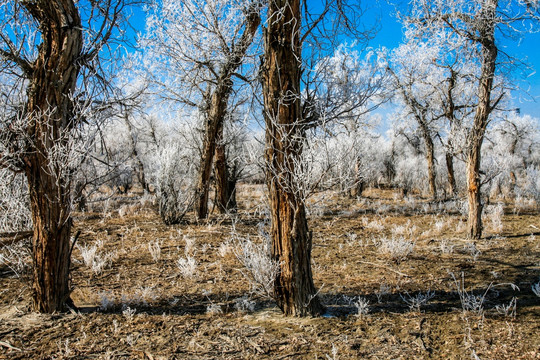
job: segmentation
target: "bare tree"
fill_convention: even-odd
[[[264,35],[264,56],[260,71],[263,90],[264,116],[266,126],[265,141],[266,178],[270,197],[271,217],[272,257],[281,267],[274,285],[275,298],[278,305],[286,315],[298,316],[317,315],[323,312],[312,278],[311,261],[312,234],[309,230],[306,217],[305,200],[310,190],[305,181],[310,166],[304,162],[303,151],[307,140],[306,133],[309,129],[315,129],[329,119],[358,118],[361,109],[367,102],[361,91],[351,97],[352,108],[340,106],[334,93],[328,92],[326,97],[322,96],[316,83],[310,81],[317,72],[316,67],[326,57],[330,57],[336,48],[335,40],[345,33],[364,41],[369,34],[359,21],[361,10],[357,2],[337,1],[321,1],[316,8],[313,3],[297,0],[274,0],[268,2]],[[303,45],[308,47],[305,59],[302,53]]]
[[[186,0],[181,2],[167,1],[161,2],[161,11],[148,19],[150,31],[145,40],[149,53],[155,53],[158,64],[152,64],[150,72],[156,71],[152,78],[154,83],[160,85],[169,99],[198,109],[204,121],[204,126],[197,189],[196,211],[198,218],[206,218],[208,214],[208,198],[213,158],[216,157],[216,177],[219,181],[217,186],[219,211],[226,211],[237,203],[231,198],[235,194],[227,168],[226,152],[222,147],[226,142],[223,138],[223,124],[230,109],[229,99],[235,88],[234,77],[249,81],[245,75],[246,70],[240,68],[253,41],[260,23],[261,0],[244,1],[230,0]],[[161,77],[163,69],[155,69],[156,66],[166,66],[165,79]],[[172,85],[167,82],[173,79],[178,83]]]
[[[304,129],[301,123],[301,100],[300,95],[301,59],[300,26],[301,22],[300,7],[300,0],[276,0],[269,2],[267,17],[267,27],[265,31],[265,53],[262,71],[264,111],[266,126],[266,139],[267,183],[269,190],[272,221],[271,230],[273,244],[272,249],[272,258],[280,264],[280,271],[275,283],[275,298],[278,305],[286,315],[299,316],[322,314],[322,307],[317,297],[311,271],[311,257],[312,235],[308,228],[304,204],[297,191],[294,176],[305,138]]]
[[[482,206],[480,189],[482,184],[480,171],[481,159],[481,149],[487,127],[491,120],[490,115],[498,105],[506,93],[505,88],[497,88],[495,78],[505,70],[499,58],[500,52],[497,36],[510,36],[534,29],[539,18],[539,2],[521,1],[510,2],[495,0],[476,0],[472,1],[456,0],[442,2],[435,0],[416,0],[413,4],[411,22],[420,36],[429,37],[440,27],[448,29],[458,41],[460,47],[450,50],[459,52],[462,56],[475,61],[479,69],[476,88],[476,103],[472,123],[467,132],[466,159],[469,213],[468,222],[468,233],[471,238],[478,239],[482,236]],[[503,52],[506,62],[515,66],[517,61]]]
[[[4,99],[1,124],[2,152],[0,159],[2,166],[24,173],[27,177],[33,226],[33,307],[35,311],[48,312],[60,311],[71,304],[69,278],[70,257],[72,246],[70,239],[72,223],[71,214],[71,182],[77,162],[74,135],[84,121],[85,100],[92,95],[88,92],[77,95],[78,83],[87,84],[79,77],[83,73],[99,74],[99,55],[104,46],[111,40],[115,28],[121,19],[123,9],[127,2],[119,0],[96,2],[77,2],[70,0],[9,1],[3,0],[0,4],[1,13],[0,22],[1,33],[0,38],[1,72],[8,76],[19,93],[13,93]],[[18,100],[13,111],[9,110],[14,97]],[[85,19],[81,20],[80,9],[85,8]]]
[[[421,136],[424,142],[424,154],[426,159],[428,172],[429,194],[434,201],[437,197],[436,178],[435,156],[434,139],[435,135],[434,126],[435,118],[432,107],[433,103],[433,99],[423,94],[418,97],[413,89],[413,85],[417,85],[418,74],[414,72],[400,72],[401,78],[392,70],[397,90],[402,100],[406,107],[408,113],[416,122],[420,131]]]

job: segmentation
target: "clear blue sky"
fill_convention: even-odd
[[[540,118],[540,33],[533,33],[524,37],[520,43],[507,39],[503,39],[500,45],[511,55],[521,60],[526,60],[537,71],[525,79],[519,79],[519,85],[522,89],[528,90],[529,96],[522,92],[514,92],[512,95],[514,99],[514,105],[520,109],[522,114],[528,114],[535,117]],[[371,7],[366,14],[366,21],[371,24],[375,18],[380,18],[381,24],[381,28],[377,35],[369,45],[375,48],[382,46],[391,49],[397,47],[403,39],[403,35],[401,26],[396,19],[394,7],[388,4],[386,0],[376,0],[371,2],[365,2]],[[144,31],[145,27],[145,14],[141,8],[134,8],[131,20],[131,25],[138,31]],[[403,11],[406,11],[408,1],[397,1],[404,7]],[[536,99],[536,102],[532,101],[531,97]]]

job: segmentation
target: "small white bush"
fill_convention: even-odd
[[[213,304],[208,305],[206,309],[206,313],[211,314],[221,314],[224,312],[219,304],[211,303]]]
[[[196,260],[193,256],[188,256],[184,258],[182,258],[182,257],[177,260],[176,264],[181,274],[184,278],[189,279],[196,277],[197,273],[197,268],[198,266]]]
[[[115,260],[116,255],[114,252],[102,253],[98,252],[98,248],[101,247],[101,242],[97,242],[99,243],[91,246],[87,246],[76,244],[76,246],[80,252],[83,259],[83,261],[86,266],[91,268],[94,274],[98,275],[102,273],[104,269],[112,265],[114,258]]]
[[[253,312],[255,309],[256,303],[247,296],[245,296],[235,299],[235,303],[234,307],[237,311],[242,312]]]
[[[442,254],[452,254],[454,251],[454,245],[450,244],[450,241],[446,239],[442,239],[439,245],[440,250]]]
[[[9,268],[17,278],[30,270],[32,262],[31,256],[31,252],[29,248],[26,244],[26,242],[20,241],[13,244],[3,246],[0,250],[0,266],[5,266]]]
[[[382,237],[377,241],[378,245],[378,249],[379,253],[390,256],[391,259],[397,262],[400,262],[407,258],[412,252],[415,246],[415,242],[410,241],[401,236],[389,238],[387,237]]]
[[[532,285],[531,288],[533,292],[536,296],[540,297],[540,282],[537,283]]]
[[[109,292],[103,292],[101,293],[100,294],[100,308],[103,312],[112,308],[116,305],[116,301],[113,295]]]
[[[388,284],[382,283],[380,286],[379,290],[375,292],[375,294],[377,298],[378,303],[381,303],[382,301],[383,296],[390,294],[391,288]]]
[[[415,295],[411,295],[406,291],[404,296],[400,294],[400,296],[405,303],[409,306],[410,311],[414,311],[419,312],[421,307],[427,305],[428,302],[435,296],[435,292],[429,290],[425,293],[420,292]]]
[[[162,242],[156,239],[156,240],[149,242],[147,246],[150,254],[154,262],[156,262],[156,263],[160,260],[161,256],[161,250]]]
[[[507,317],[515,317],[516,315],[517,301],[517,297],[513,297],[510,302],[511,303],[504,305],[506,304],[495,305],[495,309],[498,313]]]
[[[236,245],[234,252],[237,258],[246,270],[241,272],[249,282],[251,287],[251,291],[258,295],[272,298],[274,293],[273,287],[275,279],[280,269],[279,263],[271,259],[270,252],[270,243],[269,238],[263,237],[263,242],[259,244],[255,243],[249,237],[243,237],[239,236],[233,232],[233,240]]]
[[[357,315],[360,316],[367,315],[369,312],[369,301],[366,299],[362,297],[358,297],[356,301],[352,304],[356,307],[357,311]]]
[[[219,247],[218,248],[218,252],[219,256],[224,257],[227,255],[227,254],[232,252],[232,249],[229,241],[228,241],[221,243]]]
[[[502,232],[503,228],[503,224],[502,220],[504,215],[503,203],[499,203],[496,205],[490,205],[485,208],[485,220],[484,220],[487,224],[489,229],[494,233],[498,234]]]
[[[137,311],[136,308],[130,308],[128,305],[122,312],[123,316],[130,322],[132,321],[133,317]]]

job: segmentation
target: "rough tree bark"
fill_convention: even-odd
[[[420,126],[421,131],[425,146],[425,153],[428,169],[428,176],[429,190],[430,196],[432,200],[437,200],[436,177],[435,159],[434,152],[434,143],[427,124],[423,116],[419,117],[417,115],[417,120]]]
[[[450,151],[447,151],[445,155],[445,159],[447,171],[448,185],[448,189],[450,198],[453,198],[456,194],[456,183],[454,167],[453,160],[454,156],[453,155]]]
[[[454,99],[454,90],[456,86],[456,80],[458,73],[454,69],[450,67],[450,75],[448,79],[447,98],[447,102],[444,107],[445,116],[449,123],[451,133],[456,126],[456,118],[455,113],[457,108]],[[452,140],[449,138],[447,142],[447,147],[445,157],[447,171],[448,189],[450,197],[453,198],[456,194],[456,179],[455,179],[453,146]]]
[[[300,90],[301,62],[301,48],[299,34],[301,20],[299,0],[274,0],[269,2],[267,26],[264,37],[265,51],[262,73],[264,108],[264,116],[266,124],[266,143],[265,156],[267,167],[267,184],[270,198],[271,216],[272,258],[280,264],[280,271],[275,280],[274,287],[275,300],[285,315],[292,316],[320,315],[324,309],[319,301],[312,277],[311,262],[312,235],[308,228],[304,203],[294,176],[302,150],[305,135],[302,127]]]
[[[55,153],[67,144],[68,138],[67,133],[72,125],[72,104],[70,97],[74,91],[80,68],[77,61],[82,51],[82,42],[81,20],[74,1],[70,0],[41,0],[21,3],[39,24],[42,42],[40,46],[38,56],[32,65],[26,110],[29,120],[28,133],[31,143],[24,160],[26,165],[25,173],[28,179],[33,225],[33,307],[35,311],[51,313],[62,310],[70,301],[69,271],[70,263],[70,237],[72,222],[70,215],[70,177],[62,172],[67,170],[58,165]]]
[[[208,204],[209,186],[212,167],[212,162],[216,149],[216,145],[219,129],[223,127],[223,122],[227,111],[227,107],[229,96],[232,90],[233,83],[231,79],[235,71],[239,67],[248,48],[251,44],[255,33],[260,23],[260,16],[258,7],[255,2],[246,16],[246,26],[239,43],[232,46],[232,50],[230,55],[220,70],[218,79],[216,81],[216,86],[209,98],[205,127],[202,153],[197,185],[197,189],[196,212],[199,219],[205,219],[208,215]]]
[[[481,72],[479,81],[478,96],[478,102],[474,118],[473,126],[468,135],[468,139],[466,158],[466,163],[469,213],[468,214],[468,234],[471,239],[480,239],[482,234],[482,208],[480,187],[481,187],[480,173],[481,153],[481,149],[490,114],[494,106],[491,102],[491,95],[495,73],[498,51],[495,41],[495,27],[494,20],[496,17],[497,0],[487,0],[483,4],[480,24],[477,29],[479,33],[478,38],[481,46],[482,58]]]
[[[236,212],[237,207],[236,196],[236,173],[230,171],[227,163],[226,148],[224,141],[223,126],[222,122],[221,127],[218,131],[218,135],[216,141],[215,164],[216,199],[216,205],[219,213]]]

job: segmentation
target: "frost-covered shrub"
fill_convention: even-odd
[[[390,256],[389,257],[393,260],[399,263],[400,262],[408,257],[413,251],[415,244],[415,242],[408,240],[401,236],[397,236],[387,237],[383,236],[376,241],[379,253]]]
[[[526,176],[525,183],[523,189],[523,193],[534,199],[536,203],[538,209],[540,209],[540,172],[538,168],[534,167],[528,167],[526,170]]]
[[[504,212],[503,203],[499,203],[495,205],[489,205],[484,208],[484,212],[485,218],[483,221],[487,224],[487,228],[491,230],[492,232],[497,233],[501,233],[503,229],[503,221]]]
[[[271,241],[269,235],[260,230],[262,243],[256,243],[248,236],[241,236],[233,229],[232,240],[236,246],[234,252],[237,258],[246,269],[241,272],[249,282],[253,293],[257,295],[272,298],[274,293],[274,282],[279,272],[280,266],[278,262],[274,261],[271,257],[270,251]]]
[[[23,231],[31,229],[32,224],[26,178],[20,174],[15,174],[6,169],[0,169],[0,232],[10,232]]]
[[[184,147],[177,143],[167,143],[159,152],[155,159],[156,163],[159,165],[156,176],[156,188],[160,215],[165,224],[174,224],[180,222],[184,215],[191,207],[195,199],[196,173],[196,165],[194,162],[195,157],[191,149]]]

